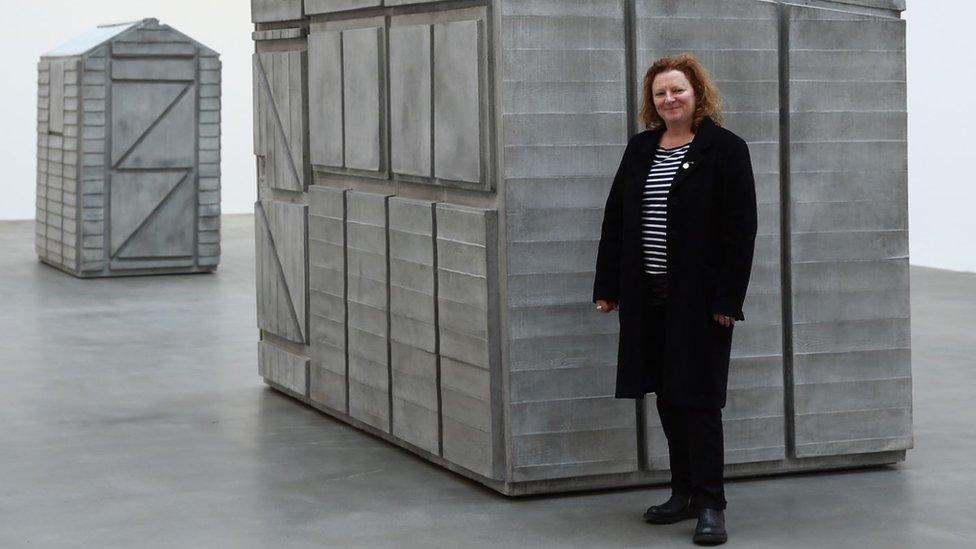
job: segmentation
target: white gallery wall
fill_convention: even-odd
[[[222,197],[224,214],[252,212],[255,198],[254,165],[252,146],[250,3],[246,0],[28,0],[1,0],[6,17],[4,33],[0,34],[0,62],[5,84],[0,90],[0,107],[5,127],[0,134],[0,163],[5,177],[0,182],[0,219],[28,219],[34,216],[35,169],[36,61],[42,53],[96,25],[154,16],[220,52],[223,60]],[[976,85],[976,64],[972,59],[976,37],[969,27],[976,18],[976,2],[969,0],[908,0],[907,23],[909,214],[911,264],[976,272],[976,178],[964,166],[974,153],[967,129],[976,126],[976,111],[969,107],[969,93]]]
[[[912,264],[976,272],[976,176],[968,164],[975,157],[972,130],[976,125],[973,91],[976,86],[976,35],[972,27],[976,12],[976,3],[971,0],[907,0],[907,10],[904,15],[907,27],[907,80],[910,260]]]

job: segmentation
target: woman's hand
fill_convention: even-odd
[[[618,308],[617,302],[600,299],[596,301],[596,309],[602,312],[608,313]]]
[[[723,327],[730,327],[734,326],[735,322],[735,318],[731,316],[714,313],[713,315],[713,319],[720,323]]]

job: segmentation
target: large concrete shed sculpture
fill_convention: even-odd
[[[904,1],[895,0],[796,1],[716,0],[507,0],[419,2],[408,0],[253,0],[255,139],[259,196],[257,212],[259,372],[271,386],[350,424],[509,495],[663,482],[669,478],[666,442],[653,403],[613,399],[618,321],[596,312],[590,301],[594,263],[606,194],[629,135],[635,133],[642,72],[653,59],[676,51],[693,51],[709,67],[725,95],[726,125],[749,141],[757,180],[760,228],[745,321],[736,326],[725,424],[728,477],[899,462],[912,445],[907,217]]]
[[[219,262],[220,166],[220,61],[217,53],[155,19],[98,27],[43,55],[38,65],[38,154],[36,250],[41,261],[80,277],[95,277],[142,274],[203,272],[215,270]]]

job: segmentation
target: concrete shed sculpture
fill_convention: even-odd
[[[98,27],[43,55],[38,65],[38,154],[36,251],[42,261],[81,278],[143,274],[204,272],[216,270],[220,253],[220,61],[217,53],[153,18],[134,22]]]
[[[749,142],[757,180],[760,228],[745,321],[736,326],[725,420],[727,477],[899,462],[912,445],[908,259],[904,0],[480,0],[252,0],[258,201],[256,207],[260,375],[273,387],[340,419],[508,495],[667,482],[668,450],[651,395],[643,402],[613,399],[618,321],[595,312],[590,297],[604,202],[628,136],[644,128],[636,127],[642,73],[657,56],[692,51],[710,68],[725,97],[726,125]]]

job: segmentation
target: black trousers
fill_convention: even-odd
[[[698,508],[725,509],[727,504],[724,494],[724,438],[720,408],[706,408],[677,405],[667,402],[667,396],[659,393],[657,397],[657,409],[668,444],[671,469],[671,488],[673,494],[691,495],[693,504]],[[647,299],[645,305],[647,333],[645,339],[651,356],[664,356],[665,305],[667,296],[666,276],[644,274]]]

